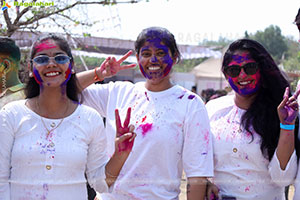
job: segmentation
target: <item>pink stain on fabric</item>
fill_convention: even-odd
[[[145,124],[141,124],[138,128],[138,129],[142,129],[142,135],[145,137],[148,132],[152,129],[152,125],[154,124],[147,123]]]
[[[143,119],[142,117],[142,123],[146,120],[147,116],[146,115]]]
[[[250,186],[248,186],[245,188],[245,192],[249,192],[250,190]]]

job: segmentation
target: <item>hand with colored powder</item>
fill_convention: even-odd
[[[300,90],[296,91],[295,94],[290,97],[288,97],[289,91],[289,87],[286,87],[282,102],[280,104],[277,109],[278,115],[281,123],[284,124],[294,124],[297,116],[298,116],[298,110],[299,106],[297,100],[297,98],[300,92]]]
[[[134,143],[134,139],[136,135],[134,132],[133,133],[135,127],[133,125],[129,125],[130,121],[131,112],[131,108],[129,107],[127,111],[126,117],[124,122],[123,127],[120,118],[118,109],[115,110],[116,128],[117,133],[116,134],[116,140],[115,145],[116,147],[115,152],[120,152],[118,153],[125,152],[130,152],[132,149]]]
[[[95,73],[96,71],[97,76],[100,80],[106,78],[108,78],[117,74],[117,72],[121,71],[122,70],[132,68],[136,66],[136,64],[122,65],[121,65],[133,52],[130,50],[122,57],[118,60],[117,61],[115,57],[110,57],[106,58],[104,62],[99,66],[101,67],[96,68]]]

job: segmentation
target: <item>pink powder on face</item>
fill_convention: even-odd
[[[36,53],[40,52],[41,51],[50,49],[55,48],[56,48],[56,46],[54,42],[50,42],[48,39],[47,41],[45,41],[39,44],[35,47],[36,51]]]
[[[152,125],[154,124],[147,123],[146,124],[142,124],[136,129],[142,129],[142,135],[145,137],[148,132],[152,129]]]

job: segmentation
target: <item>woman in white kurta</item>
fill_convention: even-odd
[[[289,85],[287,81],[283,76],[273,60],[266,50],[258,43],[252,40],[242,39],[234,42],[230,45],[224,56],[222,67],[223,72],[230,85],[234,91],[234,95],[222,97],[211,101],[206,104],[210,120],[211,128],[213,135],[214,158],[215,164],[213,182],[218,188],[212,186],[208,191],[209,195],[212,190],[220,197],[234,197],[239,200],[284,200],[284,187],[293,182],[297,168],[297,158],[294,149],[294,131],[298,108],[297,98],[299,91],[289,98]]]
[[[10,103],[3,107],[0,112],[0,200],[41,199],[53,200],[62,199],[66,200],[81,199],[87,199],[86,182],[86,177],[92,187],[101,192],[107,191],[107,187],[113,183],[130,152],[130,148],[120,152],[119,148],[125,140],[134,137],[131,127],[126,126],[128,134],[121,131],[119,122],[117,128],[116,152],[109,161],[106,152],[106,137],[102,120],[99,114],[92,108],[79,104],[78,91],[75,74],[72,74],[73,60],[70,47],[65,39],[52,35],[48,35],[37,40],[33,45],[31,53],[31,77],[25,88],[27,99]]]
[[[113,113],[115,108],[120,109],[121,116],[125,115],[126,107],[131,107],[132,111],[131,120],[135,126],[135,131],[137,135],[133,149],[122,169],[118,178],[108,194],[101,194],[102,199],[143,200],[161,200],[178,199],[180,192],[180,183],[183,169],[188,179],[187,200],[204,199],[206,182],[206,177],[211,177],[213,173],[212,144],[208,118],[205,107],[200,97],[180,86],[171,83],[169,72],[180,56],[174,37],[169,31],[163,28],[152,27],[144,30],[140,34],[135,44],[139,66],[147,81],[134,84],[127,82],[118,82],[101,85],[92,85],[83,91],[84,103],[94,108],[106,118],[106,129],[108,136],[109,155],[114,151],[113,137],[112,133],[115,133],[114,117]],[[81,74],[78,79],[93,79],[94,72]],[[99,78],[104,77],[107,71],[100,69],[94,70]]]

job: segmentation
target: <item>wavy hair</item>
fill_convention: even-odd
[[[271,160],[277,147],[280,133],[280,121],[277,112],[277,108],[283,99],[284,92],[286,87],[290,87],[289,83],[280,70],[269,53],[267,51],[261,44],[256,41],[248,39],[241,39],[236,41],[235,41],[230,45],[223,58],[222,67],[222,71],[225,76],[224,69],[231,61],[233,55],[237,50],[248,51],[252,57],[258,64],[261,76],[261,85],[253,102],[244,114],[243,114],[241,123],[244,128],[253,135],[250,128],[252,127],[256,133],[260,135],[262,140],[260,147],[263,154],[268,160]],[[299,130],[295,130],[296,136]]]

